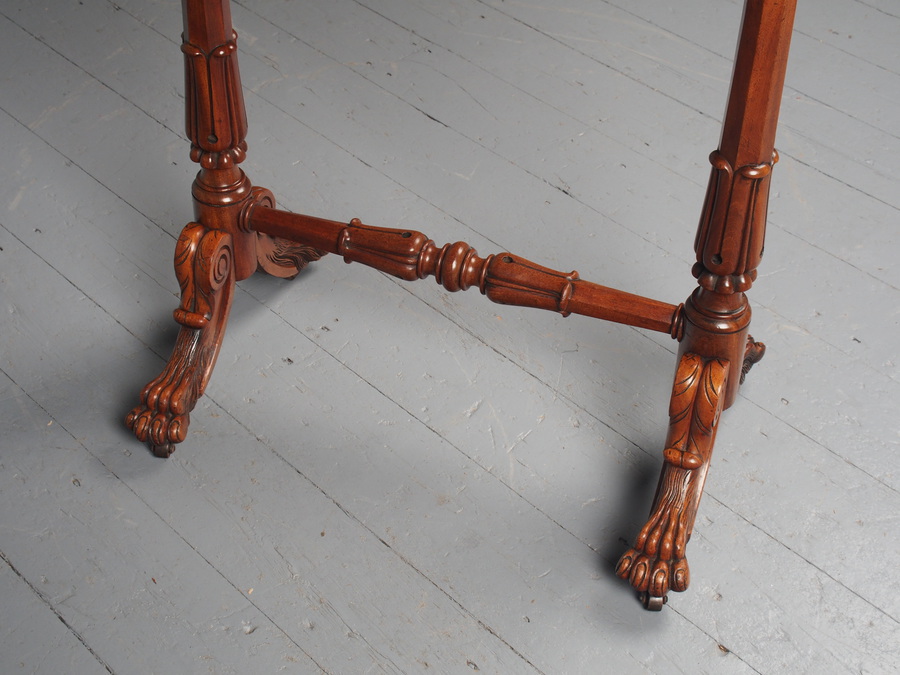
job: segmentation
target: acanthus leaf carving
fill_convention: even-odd
[[[204,391],[212,372],[224,333],[235,281],[231,235],[220,230],[210,230],[198,223],[190,223],[183,230],[176,247],[175,267],[182,293],[181,304],[174,314],[181,328],[172,353],[163,371],[145,387],[141,394],[140,404],[129,413],[125,422],[138,439],[151,445],[155,454],[165,457],[173,452],[176,444],[185,440],[190,420],[189,414]]]
[[[717,426],[724,402],[724,394],[730,367],[729,362],[719,359],[709,359],[689,352],[682,355],[676,374],[669,409],[670,421],[664,454],[665,462],[650,517],[636,538],[634,546],[621,557],[616,569],[617,576],[629,580],[637,591],[647,594],[648,607],[661,608],[668,590],[685,591],[689,583],[689,568],[685,555],[686,545],[692,531],[710,460]]]

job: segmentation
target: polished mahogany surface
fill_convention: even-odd
[[[697,289],[678,307],[583,280],[577,272],[559,272],[510,252],[492,253],[483,258],[464,241],[440,246],[419,231],[364,225],[358,218],[346,223],[279,210],[270,191],[253,185],[240,166],[246,156],[248,127],[228,0],[184,0],[183,51],[185,64],[186,126],[191,158],[200,167],[192,188],[195,218],[184,229],[176,245],[175,267],[182,295],[175,319],[181,327],[173,353],[162,373],[144,388],[138,406],[128,415],[127,425],[160,456],[166,457],[186,438],[191,412],[209,381],[222,343],[235,284],[258,270],[287,279],[328,253],[410,281],[432,277],[448,291],[476,289],[493,302],[551,310],[565,316],[574,313],[666,333],[679,342],[678,361],[669,410],[669,422],[658,489],[648,521],[617,566],[617,573],[640,592],[648,609],[661,610],[670,590],[685,591],[690,579],[685,549],[694,525],[709,466],[721,412],[732,404],[746,372],[763,357],[765,347],[749,335],[751,311],[747,297],[763,255],[770,180],[778,157],[774,143],[796,0],[746,0],[721,140],[710,156],[712,168],[695,241]]]

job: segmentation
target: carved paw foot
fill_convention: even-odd
[[[636,539],[635,545],[622,556],[616,568],[617,576],[629,580],[635,589],[644,595],[645,608],[661,610],[669,591],[685,591],[689,584],[690,577],[685,548],[692,531],[710,459],[719,417],[722,409],[729,367],[728,362],[717,359],[704,359],[696,354],[686,353],[682,357],[677,370],[669,410],[670,420],[662,473],[651,515]]]
[[[126,416],[126,423],[138,439],[149,444],[157,456],[168,457],[186,436],[190,420],[189,415],[205,388],[211,374],[223,336],[234,286],[234,269],[230,235],[192,223],[184,229],[176,247],[175,267],[182,291],[181,306],[175,312],[175,320],[182,325],[172,354],[163,372],[144,388],[139,404]]]
[[[766,348],[764,343],[754,341],[752,336],[748,336],[741,372],[740,383],[743,384],[746,376],[752,367],[762,359],[765,354]]]
[[[661,609],[669,590],[681,592],[687,589],[690,580],[689,569],[685,554],[689,525],[686,517],[687,501],[686,497],[690,491],[689,484],[690,472],[685,470],[666,471],[661,494],[648,521],[636,539],[635,546],[627,551],[620,559],[616,571],[618,576],[629,581],[636,590],[645,595],[645,605],[650,609]]]
[[[140,441],[148,443],[156,456],[167,457],[174,452],[176,444],[185,440],[190,420],[189,414],[202,392],[204,374],[209,368],[213,356],[211,346],[201,346],[201,331],[182,327],[171,358],[162,373],[145,387],[141,395],[141,403],[130,412],[126,419],[126,424]]]

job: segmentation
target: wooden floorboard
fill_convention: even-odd
[[[646,516],[658,472],[676,346],[668,337],[586,319],[490,305],[474,291],[449,295],[431,282],[412,285],[326,257],[291,282],[256,275],[240,284],[216,373],[192,417],[190,437],[170,460],[157,460],[131,438],[121,422],[144,383],[159,371],[174,341],[178,285],[172,270],[174,242],[191,212],[189,186],[195,172],[184,141],[179,3],[160,0],[92,0],[60,4],[8,0],[0,6],[0,537],[0,673],[440,672],[543,673],[891,673],[900,659],[898,363],[900,112],[900,12],[891,0],[800,0],[781,119],[766,255],[752,293],[755,335],[769,346],[722,425],[689,556],[693,583],[658,615],[645,612],[611,569]],[[692,291],[693,235],[724,104],[742,2],[720,1],[336,0],[300,3],[242,0],[233,4],[250,125],[247,173],[289,209],[326,217],[422,230],[440,244],[463,239],[484,255],[506,250],[607,285],[678,304]]]

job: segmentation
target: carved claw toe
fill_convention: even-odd
[[[681,592],[687,589],[690,581],[689,565],[684,555],[686,537],[679,516],[657,512],[663,518],[652,518],[639,537],[635,547],[630,549],[620,558],[616,570],[617,576],[626,580],[640,593],[647,593],[650,597],[665,598],[669,591]]]
[[[141,404],[132,410],[126,418],[126,424],[140,441],[148,443],[156,447],[172,446],[165,456],[169,456],[174,450],[174,445],[183,441],[186,437],[190,419],[188,413],[175,414],[170,411],[150,408],[146,404]]]
[[[174,451],[177,443],[185,438],[189,422],[188,415],[169,416],[150,409],[142,404],[133,409],[126,418],[126,424],[133,432],[138,440],[147,443],[155,456],[163,458],[169,457]]]
[[[634,589],[640,593],[646,593],[649,597],[666,598],[669,591],[681,592],[687,589],[690,580],[689,567],[686,559],[668,560],[661,559],[657,556],[646,554],[635,549],[631,549],[622,556],[617,566],[616,572],[619,577],[628,580]]]

